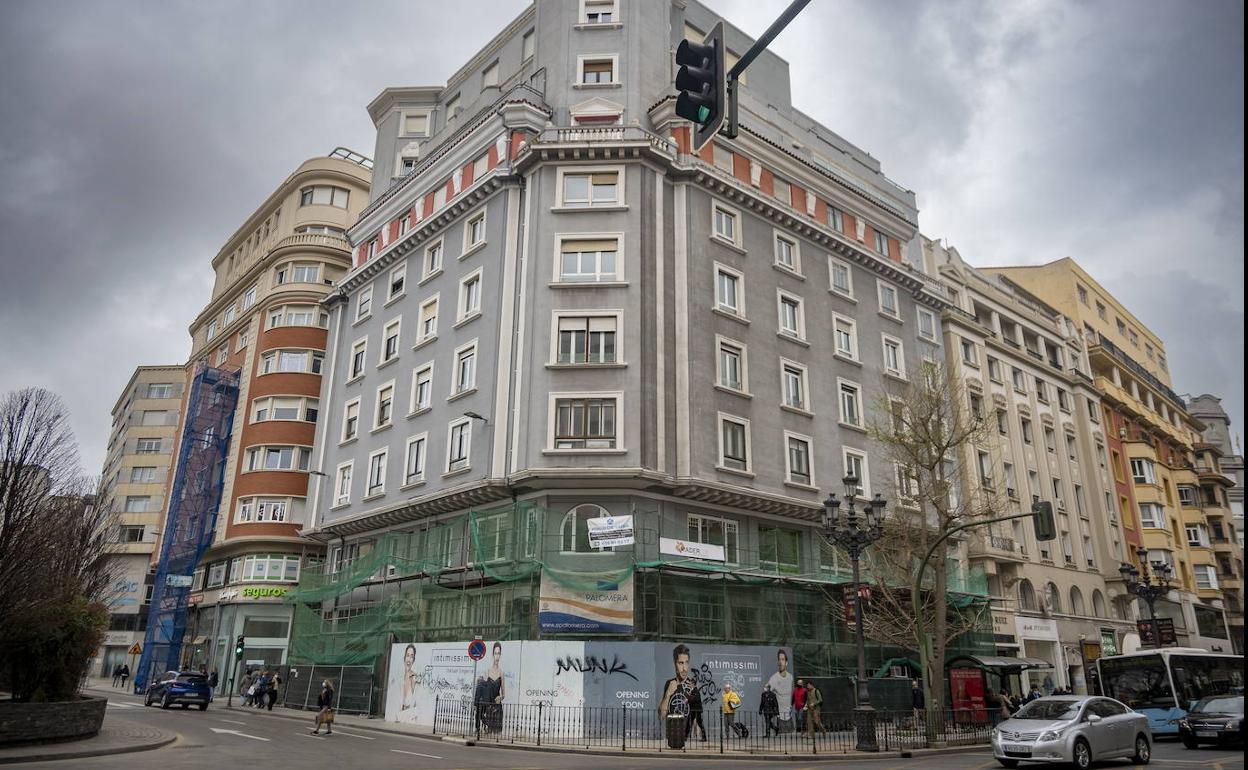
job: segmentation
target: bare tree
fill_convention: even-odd
[[[976,447],[984,446],[990,437],[982,415],[972,412],[966,392],[941,363],[923,363],[906,383],[887,382],[868,429],[870,436],[892,466],[893,482],[881,485],[893,489],[891,513],[885,520],[886,536],[865,552],[873,579],[871,609],[864,616],[865,633],[874,640],[918,652],[927,711],[937,711],[944,707],[943,669],[948,645],[979,626],[986,604],[971,602],[951,608],[949,599],[950,579],[947,559],[956,545],[948,541],[937,547],[915,591],[914,578],[929,550],[951,529],[996,514],[1000,502],[995,492],[982,488],[975,465]],[[963,489],[976,489],[975,494],[964,494]]]

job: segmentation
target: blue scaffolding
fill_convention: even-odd
[[[186,413],[174,480],[170,493],[160,555],[140,661],[134,675],[135,693],[143,693],[154,676],[179,667],[194,571],[212,540],[221,499],[227,454],[239,392],[239,372],[214,368],[199,364],[187,399]]]

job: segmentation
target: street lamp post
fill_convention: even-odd
[[[833,492],[824,503],[823,530],[828,540],[844,548],[851,558],[854,598],[857,656],[857,671],[855,721],[857,728],[857,751],[879,751],[875,728],[875,712],[871,705],[866,670],[863,600],[860,582],[860,555],[872,544],[883,536],[882,517],[886,502],[877,493],[872,500],[862,500],[862,515],[857,511],[859,478],[851,475],[844,477],[846,513],[841,515],[842,502]]]
[[[1152,573],[1149,572],[1148,550],[1140,547],[1136,552],[1140,565],[1140,570],[1130,564],[1123,563],[1118,569],[1129,592],[1144,600],[1149,611],[1154,647],[1161,648],[1161,643],[1155,610],[1156,601],[1171,590],[1170,579],[1172,568],[1163,561],[1152,561]]]

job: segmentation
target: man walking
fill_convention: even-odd
[[[759,713],[762,717],[766,727],[765,737],[770,737],[773,732],[778,736],[780,732],[778,721],[779,708],[777,695],[770,684],[766,684],[760,699]]]
[[[805,702],[805,707],[807,714],[805,720],[808,733],[813,736],[816,729],[821,733],[827,733],[821,719],[821,709],[823,698],[821,691],[808,681],[805,686],[807,691]]]
[[[112,687],[116,688],[120,685],[121,671],[121,664],[116,664],[113,669],[112,674]]]
[[[215,699],[215,693],[219,683],[219,676],[218,669],[214,667],[208,678],[208,682],[210,689],[210,701]]]
[[[268,686],[266,691],[267,701],[267,710],[271,712],[277,700],[279,687],[282,683],[278,672],[273,672],[268,681]]]
[[[805,732],[806,718],[805,708],[807,695],[807,691],[803,680],[798,679],[792,694],[792,705],[796,718],[796,728],[798,732]]]
[[[730,682],[725,682],[723,686],[722,707],[723,731],[729,737],[736,732],[735,715],[736,711],[741,705],[741,698],[734,690]]]
[[[123,690],[126,688],[127,682],[130,675],[130,671],[127,664],[123,664],[121,670],[120,674],[121,680],[121,686]]]
[[[331,680],[324,680],[322,689],[317,701],[318,711],[316,716],[315,727],[311,734],[319,734],[319,729],[322,724],[326,725],[326,735],[332,734],[332,724],[334,720],[334,700],[335,692]]]

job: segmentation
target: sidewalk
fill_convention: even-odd
[[[961,753],[985,748],[985,745],[950,746],[943,748],[898,750],[871,752],[806,753],[788,754],[746,751],[727,747],[721,754],[717,741],[706,748],[695,748],[679,751],[639,748],[624,750],[580,745],[543,745],[486,739],[479,742],[473,739],[434,734],[427,729],[361,716],[337,714],[333,727],[351,730],[365,730],[426,740],[450,742],[462,745],[530,751],[609,756],[627,756],[643,758],[759,760],[821,762],[859,760],[869,758],[920,758],[924,756]],[[228,709],[243,714],[264,714],[302,723],[310,729],[313,725],[315,712],[276,707],[272,712],[242,707],[236,704]],[[227,710],[222,698],[216,705],[218,709]]]
[[[95,737],[78,741],[0,748],[0,764],[72,759],[154,750],[173,743],[178,736],[174,733],[106,713],[101,730]]]

